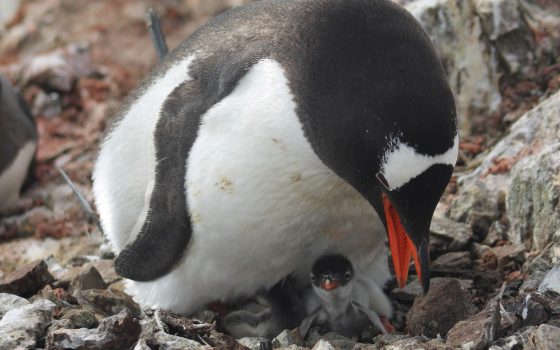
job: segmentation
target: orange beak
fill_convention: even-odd
[[[400,288],[402,288],[406,285],[411,257],[413,257],[419,280],[422,281],[420,262],[417,248],[409,237],[401,223],[398,213],[391,203],[388,197],[384,193],[382,196],[388,231],[389,244],[391,251],[396,277]]]
[[[332,280],[328,278],[322,283],[321,287],[326,290],[331,290],[335,289],[339,286],[337,281],[336,280]]]

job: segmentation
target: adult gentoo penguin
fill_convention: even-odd
[[[37,143],[37,133],[35,123],[30,111],[19,93],[15,91],[10,82],[0,75],[0,209],[8,208],[16,203],[19,197],[22,187],[32,181],[34,169],[34,160]]]
[[[428,231],[433,211],[450,178],[458,150],[454,100],[441,65],[428,38],[414,18],[402,8],[388,0],[262,0],[226,12],[210,21],[170,53],[132,96],[103,143],[94,172],[94,194],[104,230],[118,255],[114,265],[118,273],[130,280],[128,290],[141,304],[189,313],[213,301],[234,301],[270,287],[289,275],[307,286],[312,263],[325,254],[341,254],[352,260],[356,274],[371,276],[379,286],[389,278],[384,241],[388,231],[398,280],[404,284],[412,254],[426,290],[429,282]]]

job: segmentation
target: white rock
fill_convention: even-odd
[[[19,296],[7,293],[0,293],[0,320],[8,311],[28,305],[30,303],[26,299]]]
[[[37,340],[42,336],[44,331],[52,323],[52,313],[56,306],[51,301],[40,299],[33,303],[19,308],[8,311],[0,321],[0,350],[9,349],[35,349]]]
[[[538,287],[538,291],[541,293],[548,291],[553,291],[560,294],[560,264],[558,264],[549,271],[548,272]]]

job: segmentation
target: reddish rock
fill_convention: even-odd
[[[33,295],[39,291],[47,284],[53,281],[53,277],[49,272],[47,264],[42,260],[37,260],[30,263],[7,275],[0,281],[0,292],[13,294],[27,298]]]

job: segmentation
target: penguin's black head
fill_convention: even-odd
[[[354,272],[352,264],[348,259],[340,255],[327,255],[318,259],[313,265],[311,275],[311,281],[314,286],[329,291],[342,287],[349,283],[352,279],[354,275]]]

